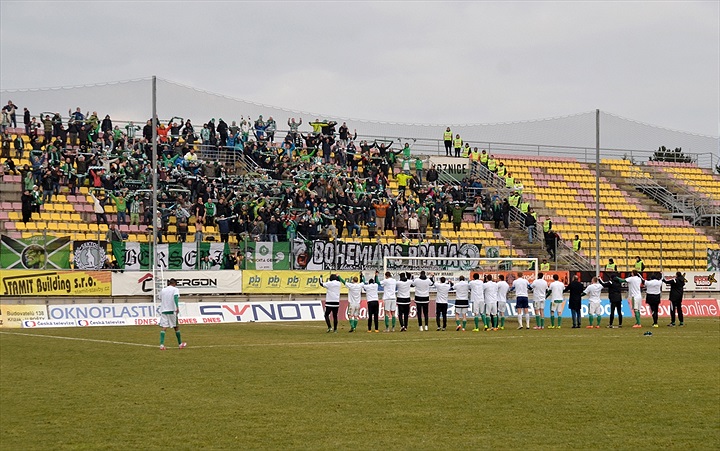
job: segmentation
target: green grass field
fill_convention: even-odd
[[[641,336],[647,329],[516,330],[512,321],[504,332],[411,332],[387,334],[347,333],[347,324],[336,334],[326,334],[323,323],[249,324],[181,327],[189,348],[177,350],[175,337],[168,333],[169,350],[160,352],[157,327],[121,327],[0,331],[0,449],[216,449],[356,449],[559,448],[648,449],[671,448],[719,449],[720,445],[720,322],[716,319],[692,319],[686,328],[654,328],[652,337]]]

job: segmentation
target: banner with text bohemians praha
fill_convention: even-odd
[[[306,244],[296,242],[293,248],[293,261],[296,269],[325,270],[358,270],[373,267],[382,267],[384,257],[426,257],[423,261],[397,260],[389,262],[388,268],[414,268],[430,270],[451,269],[468,269],[476,265],[471,259],[481,258],[481,244],[460,243],[436,244],[416,244],[412,245],[344,242],[337,240],[332,242],[322,241],[306,242]],[[469,260],[451,261],[444,259],[448,257],[453,258],[467,256]],[[305,262],[306,266],[302,266],[297,262]]]

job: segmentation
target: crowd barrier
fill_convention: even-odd
[[[93,327],[98,326],[139,326],[158,325],[156,306],[152,303],[112,304],[97,304],[29,305],[0,305],[0,327],[9,328]],[[194,302],[180,303],[179,324],[207,324],[230,323],[305,321],[322,321],[324,317],[323,301],[319,299],[312,300],[248,302]],[[686,317],[720,317],[720,299],[688,299],[683,302],[683,312]],[[662,301],[660,306],[659,315],[664,318],[670,316],[670,302]],[[512,318],[516,315],[515,304],[512,300],[507,305],[505,316]],[[340,311],[340,320],[347,321],[347,300],[342,300]],[[452,328],[454,317],[454,304],[451,300],[448,307],[448,323]],[[602,303],[602,316],[607,317],[610,312],[610,303],[606,298]],[[632,316],[628,303],[623,301],[622,314],[631,320]],[[367,306],[364,300],[361,304],[360,319],[367,319]],[[649,306],[644,305],[641,309],[641,317],[651,317]],[[410,312],[411,321],[416,318],[416,307],[412,304]],[[435,303],[431,301],[429,307],[430,317],[434,317]],[[582,317],[587,317],[587,304],[584,303],[581,310]],[[566,307],[561,315],[565,318],[570,317],[570,310]],[[546,303],[544,317],[550,317],[549,303]],[[381,300],[379,320],[385,319]],[[535,312],[531,305],[530,314],[534,316]],[[434,319],[429,322],[434,325]]]

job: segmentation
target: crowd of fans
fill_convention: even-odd
[[[12,138],[11,128],[16,126],[16,107],[11,101],[2,110],[2,141],[0,146],[6,170],[22,174],[24,220],[59,193],[64,185],[75,195],[79,186],[89,185],[98,223],[108,223],[103,207],[110,202],[117,208],[117,224],[157,226],[166,234],[173,215],[178,239],[184,242],[192,229],[196,240],[203,240],[205,227],[215,226],[224,242],[234,235],[240,240],[286,241],[299,237],[310,239],[331,239],[360,235],[364,227],[372,239],[389,230],[401,240],[440,238],[443,221],[451,222],[457,232],[465,220],[493,221],[496,228],[508,227],[511,207],[521,209],[527,230],[537,219],[521,196],[522,188],[502,164],[486,153],[465,143],[458,156],[470,160],[470,174],[458,183],[446,183],[427,157],[414,153],[409,143],[357,140],[357,131],[351,131],[346,123],[317,119],[309,124],[311,131],[301,131],[302,119],[289,118],[286,130],[281,131],[272,117],[227,122],[211,119],[196,130],[190,119],[175,117],[158,125],[156,131],[158,159],[158,218],[152,218],[152,120],[141,127],[131,122],[119,127],[107,114],[102,120],[96,112],[83,114],[81,108],[68,111],[69,118],[47,112],[35,118],[24,108],[24,131],[30,143],[29,164],[16,168],[10,152],[14,150],[16,159],[25,157],[23,138]],[[495,192],[483,188],[479,165],[500,176],[515,193],[504,200]],[[222,164],[217,156],[224,153],[249,163],[242,171],[235,165]],[[397,180],[397,194],[387,190],[391,178]],[[462,148],[459,136],[453,142]]]

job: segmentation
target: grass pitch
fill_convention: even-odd
[[[327,334],[320,323],[249,324],[181,327],[188,348],[178,351],[174,335],[168,333],[169,350],[159,352],[157,327],[117,327],[31,330],[0,331],[0,447],[7,450],[34,449],[158,449],[162,448],[253,449],[351,449],[564,448],[643,449],[674,448],[716,449],[720,447],[720,322],[716,319],[692,319],[686,328],[591,330],[516,330],[512,321],[504,332],[445,332],[347,333],[347,324],[336,334]],[[652,338],[641,335],[652,329]]]

